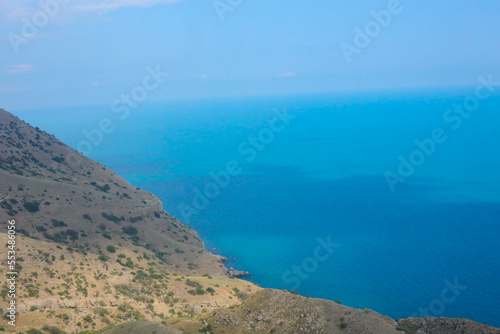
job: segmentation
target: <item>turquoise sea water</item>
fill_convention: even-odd
[[[445,91],[332,96],[325,95],[142,104],[123,121],[107,106],[16,112],[19,116],[57,136],[75,148],[86,139],[81,130],[93,130],[104,116],[112,119],[115,130],[104,135],[102,143],[93,146],[89,157],[107,165],[135,185],[154,193],[163,201],[166,210],[197,230],[208,247],[232,259],[230,265],[252,272],[250,279],[265,287],[294,290],[302,294],[336,300],[353,307],[372,309],[395,318],[426,315],[468,318],[500,327],[500,124],[500,96],[481,101],[480,108],[465,119],[451,118],[447,111],[475,90],[460,91]],[[392,191],[385,177],[387,171],[397,174],[401,156],[408,161],[411,155],[418,164],[409,176]],[[216,189],[211,174],[226,170],[228,162],[238,166],[227,187]],[[427,147],[429,155],[419,155],[416,140],[427,143],[436,130],[441,142]],[[207,193],[212,197],[197,202],[204,207],[189,215],[187,210],[199,193]],[[277,115],[273,108],[289,114],[288,124],[268,123]],[[330,253],[316,248],[328,240],[337,245]],[[251,136],[260,136],[256,150],[251,150]]]

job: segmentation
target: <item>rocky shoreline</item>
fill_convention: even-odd
[[[226,267],[226,271],[229,276],[241,278],[242,277],[247,277],[251,276],[251,273],[247,271],[245,271],[237,270],[232,267]],[[216,257],[218,261],[224,264],[228,261],[228,258],[223,256],[211,253],[212,255]]]

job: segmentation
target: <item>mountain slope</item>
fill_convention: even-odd
[[[0,224],[5,224],[7,219],[14,217],[18,220],[18,228],[21,233],[32,238],[57,242],[85,251],[99,252],[120,242],[125,248],[139,246],[153,252],[166,266],[186,274],[224,274],[226,270],[220,263],[218,259],[205,251],[203,242],[199,238],[196,232],[169,215],[164,211],[161,202],[153,195],[132,186],[122,178],[107,168],[83,156],[58,140],[54,136],[31,126],[5,111],[0,109],[0,188],[6,198],[0,205]],[[116,261],[116,255],[108,254],[112,259]]]

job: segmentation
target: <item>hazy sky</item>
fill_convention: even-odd
[[[268,1],[252,0],[71,0],[0,0],[0,106],[10,110],[25,108],[109,104],[138,85],[143,87],[143,80],[154,68],[169,73],[156,88],[152,80],[148,82],[147,100],[158,100],[350,90],[367,90],[474,85],[479,75],[500,74],[500,2],[485,0],[428,1],[418,0],[385,1],[277,0]],[[364,31],[368,24],[371,41],[355,40],[357,26]],[[392,9],[391,19],[381,14],[376,25],[372,12]],[[356,51],[347,62],[341,47],[348,44]]]

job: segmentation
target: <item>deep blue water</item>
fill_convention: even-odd
[[[82,130],[94,129],[102,117],[109,117],[117,127],[88,155],[113,169],[135,185],[154,193],[163,201],[166,210],[196,229],[209,248],[216,248],[218,253],[233,258],[232,266],[252,272],[250,279],[265,287],[296,290],[300,293],[339,301],[349,306],[372,309],[395,318],[422,315],[439,316],[464,317],[500,327],[500,115],[500,97],[496,96],[482,102],[478,110],[454,129],[455,122],[446,122],[443,117],[447,110],[475,90],[330,96],[325,95],[145,104],[132,111],[127,119],[121,120],[106,106],[16,112],[22,118],[53,133],[74,147],[84,140]],[[387,170],[397,174],[400,155],[406,158],[417,148],[415,141],[428,139],[437,128],[447,136],[404,183],[398,183],[392,192],[383,175]],[[229,185],[208,201],[207,207],[188,217],[182,210],[193,203],[197,188],[203,193],[205,186],[211,182],[210,173],[223,171],[230,160],[238,163],[241,172],[231,177]],[[272,109],[285,110],[294,118],[280,131],[269,137],[269,122],[275,115]],[[249,136],[260,134],[268,140],[252,160],[248,148]],[[330,253],[317,252],[318,238],[338,245]],[[459,288],[442,294],[447,285],[444,280],[458,283]],[[291,271],[294,265],[302,269],[300,274]],[[246,153],[237,151],[241,144]]]

